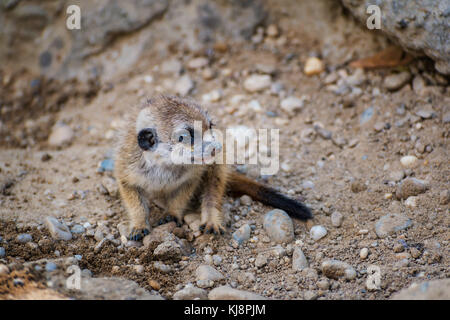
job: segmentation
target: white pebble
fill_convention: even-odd
[[[315,240],[316,241],[326,236],[327,232],[326,228],[320,225],[316,225],[311,228],[310,233],[311,238]]]

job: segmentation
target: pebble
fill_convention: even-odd
[[[109,158],[107,159],[105,159],[99,163],[97,171],[100,172],[110,172],[114,171],[114,160]]]
[[[361,125],[366,123],[366,122],[370,121],[374,113],[374,108],[372,107],[368,107],[370,108],[365,109],[361,115],[360,119],[360,123]]]
[[[315,225],[317,226],[313,226],[310,230],[310,235],[313,240],[317,241],[321,239],[327,235],[327,231],[326,228],[320,225]]]
[[[4,247],[0,247],[0,258],[5,256],[6,255],[6,251]]]
[[[223,94],[221,90],[214,90],[210,92],[203,95],[202,94],[202,98],[203,102],[217,102],[221,99]]]
[[[0,275],[5,275],[9,273],[9,269],[7,265],[3,264],[0,264]]]
[[[422,180],[410,177],[404,180],[397,186],[396,193],[396,197],[399,199],[406,199],[412,196],[416,196],[425,192],[429,189],[429,185],[427,181]]]
[[[180,73],[182,69],[182,63],[178,60],[174,58],[175,59],[170,59],[163,62],[160,69],[163,74],[174,74],[176,75]]]
[[[182,252],[181,247],[179,244],[174,241],[165,241],[157,246],[153,253],[156,259],[165,260],[171,260],[178,261],[180,260],[182,256]]]
[[[263,227],[270,238],[276,243],[289,243],[294,240],[294,229],[292,220],[287,213],[279,209],[275,209],[268,212],[264,217]]]
[[[209,300],[266,300],[266,298],[251,292],[235,289],[229,286],[220,286],[210,291],[208,295]]]
[[[237,230],[233,233],[232,238],[236,241],[237,241],[239,245],[240,245],[246,241],[250,238],[251,229],[249,225],[247,224],[245,224],[242,226]]]
[[[213,267],[209,265],[200,265],[196,270],[196,279],[199,280],[207,280],[216,281],[221,280],[225,278],[220,272]]]
[[[208,296],[207,291],[203,289],[199,288],[196,287],[191,284],[188,284],[182,289],[178,291],[173,295],[173,299],[176,300],[206,300]]]
[[[56,270],[57,269],[57,265],[55,263],[51,262],[47,262],[45,266],[45,270],[48,272],[51,272]]]
[[[367,248],[362,248],[360,251],[360,259],[364,260],[368,257],[369,251],[369,249]]]
[[[407,198],[404,203],[406,207],[413,208],[417,207],[417,202],[418,197],[414,196],[411,196]]]
[[[243,205],[250,206],[252,203],[252,199],[251,197],[247,195],[244,195],[240,197],[240,203]]]
[[[193,81],[189,76],[190,75],[185,74],[178,79],[175,84],[174,87],[175,92],[181,96],[185,96],[189,94],[196,84]]]
[[[321,266],[322,272],[323,274],[329,278],[336,279],[343,278],[347,280],[351,280],[356,278],[356,272],[354,268],[350,265],[348,263],[333,259],[331,260],[327,260],[323,262]]]
[[[273,24],[271,24],[267,27],[266,32],[266,33],[269,37],[273,37],[274,38],[278,36],[279,35],[279,31],[277,26]]]
[[[82,226],[77,224],[72,227],[71,232],[77,234],[81,234],[85,232],[85,228]]]
[[[208,59],[204,57],[198,57],[193,59],[188,62],[187,67],[190,69],[199,69],[204,67],[208,65]]]
[[[316,57],[310,57],[306,60],[304,68],[304,73],[309,76],[319,74],[324,71],[325,67],[324,63],[318,58]]]
[[[314,189],[315,187],[315,186],[313,182],[309,180],[306,180],[302,182],[302,188],[305,189]]]
[[[270,87],[271,85],[271,77],[268,75],[251,75],[245,80],[243,84],[245,89],[250,92],[256,92],[261,91]]]
[[[379,238],[384,238],[399,231],[406,229],[412,225],[412,220],[406,216],[402,214],[387,214],[378,220],[375,225],[375,232]]]
[[[304,269],[309,267],[309,265],[306,257],[300,247],[296,246],[294,249],[292,257],[292,266],[293,270],[298,271],[300,271]]]
[[[222,263],[223,259],[220,255],[214,255],[212,256],[213,264],[217,266],[218,266]]]
[[[308,290],[304,292],[303,297],[304,300],[316,300],[318,298],[318,294],[313,291],[309,290]]]
[[[300,98],[293,96],[289,96],[281,101],[280,105],[281,109],[285,111],[290,114],[295,114],[295,113],[303,108],[305,100],[302,98],[304,97]]]
[[[326,279],[324,279],[317,282],[317,287],[322,290],[326,290],[325,291],[329,289],[330,285],[329,281]]]
[[[72,239],[72,235],[68,227],[64,224],[59,222],[56,218],[49,216],[45,218],[45,223],[52,237],[56,240],[63,240],[67,241]]]
[[[383,84],[385,88],[391,91],[394,91],[399,89],[405,85],[405,84],[411,80],[411,74],[406,71],[395,74],[392,74],[386,77],[384,80]]]
[[[32,236],[28,234],[19,234],[16,238],[17,241],[23,243],[27,243],[32,241]]]
[[[398,182],[402,180],[405,176],[405,174],[403,170],[398,170],[400,171],[394,171],[389,174],[389,178],[391,181]]]
[[[450,190],[444,190],[440,192],[440,204],[445,205],[449,203],[450,201]]]
[[[420,250],[419,250],[416,248],[412,247],[411,249],[410,247],[410,252],[411,256],[415,259],[418,259],[419,258],[421,254]]]
[[[443,123],[450,123],[450,111],[448,112],[447,112],[443,115],[442,119]]]
[[[165,264],[160,261],[156,261],[153,263],[153,267],[157,270],[163,273],[170,273],[172,272],[172,268],[168,265]]]
[[[205,279],[201,280],[197,280],[197,282],[196,283],[199,288],[204,288],[202,289],[209,288],[210,288],[214,286],[214,281]]]
[[[408,155],[409,156],[405,156],[400,159],[400,163],[401,163],[403,167],[409,168],[413,168],[416,164],[418,159],[416,156]]]
[[[259,254],[258,254],[255,260],[255,265],[257,268],[261,268],[268,264],[268,258],[266,254],[262,253],[261,253]]]
[[[332,213],[331,218],[331,222],[333,226],[338,228],[339,227],[342,225],[343,220],[343,216],[340,212],[336,211]]]
[[[49,137],[48,140],[48,144],[53,147],[61,147],[67,145],[71,143],[74,137],[74,133],[72,129],[67,125],[58,123],[53,127]]]
[[[433,117],[436,114],[432,108],[431,105],[428,105],[421,108],[415,112],[416,115],[423,119],[429,119]]]

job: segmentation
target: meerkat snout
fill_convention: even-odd
[[[145,151],[147,151],[156,147],[157,143],[157,134],[155,129],[151,128],[146,128],[141,130],[138,134],[137,138],[138,144],[141,149]]]

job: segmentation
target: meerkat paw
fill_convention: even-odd
[[[129,240],[138,241],[142,240],[145,236],[149,234],[151,232],[146,228],[132,228],[131,232],[128,238]]]
[[[206,234],[210,233],[214,233],[216,235],[221,234],[222,236],[225,232],[225,229],[220,222],[208,221],[210,222],[206,222],[200,225],[200,230]]]

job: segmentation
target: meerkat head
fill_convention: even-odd
[[[205,163],[204,159],[209,159],[215,157],[216,153],[222,149],[222,144],[214,140],[214,136],[211,131],[213,125],[207,113],[198,105],[192,101],[169,96],[160,96],[160,97],[149,99],[145,105],[140,111],[136,121],[136,140],[146,159],[157,163],[170,165],[179,164],[183,165],[195,163]]]

